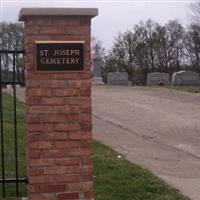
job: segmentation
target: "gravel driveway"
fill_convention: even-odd
[[[129,160],[142,166],[148,169],[161,178],[178,189],[184,194],[194,200],[200,200],[200,95],[184,92],[161,88],[130,87],[116,86],[93,86],[93,125],[94,138],[97,139],[110,146],[125,156]]]
[[[200,94],[195,94],[162,88],[131,87],[125,86],[93,86],[92,92],[93,102],[93,133],[95,138],[112,147],[127,158],[131,162],[136,163],[148,169],[161,178],[181,191],[185,195],[194,200],[200,200]],[[17,88],[17,94],[19,99],[24,101],[24,89]],[[12,93],[11,89],[7,89],[7,93]]]

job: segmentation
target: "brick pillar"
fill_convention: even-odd
[[[55,200],[76,199],[89,200],[93,199],[93,187],[92,183],[93,175],[93,171],[91,159],[91,153],[92,135],[91,130],[92,126],[91,121],[91,74],[90,69],[91,65],[90,54],[90,48],[91,18],[97,15],[98,9],[80,9],[60,8],[54,9],[50,8],[46,9],[42,8],[22,8],[18,19],[25,22],[26,80],[27,127],[27,163],[28,187],[28,200]],[[54,71],[38,71],[36,64],[36,41],[84,41],[84,69],[81,71],[64,71],[60,72]]]

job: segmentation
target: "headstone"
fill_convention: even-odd
[[[99,58],[98,57],[94,59],[93,68],[93,76],[92,83],[96,85],[99,84],[104,84],[103,81],[103,80],[101,76],[101,63]]]
[[[191,71],[178,71],[180,72],[175,72],[172,76],[172,80],[171,84],[175,86],[178,85],[200,85],[200,78],[199,73]]]
[[[129,84],[128,77],[128,73],[124,72],[115,72],[111,73],[108,73],[107,80],[107,84],[110,85],[127,85]]]
[[[153,73],[148,73],[147,78],[147,84],[148,86],[163,85],[169,85],[170,79],[169,73],[166,73],[157,72]]]

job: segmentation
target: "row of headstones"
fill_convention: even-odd
[[[175,72],[172,76],[172,78],[170,78],[170,74],[168,73],[154,72],[156,73],[149,73],[147,76],[147,84],[148,86],[159,85],[170,85],[170,84],[175,86],[176,85],[200,85],[200,77],[199,73],[191,71],[178,71],[180,72]],[[108,73],[107,78],[107,84],[110,85],[129,85],[128,74],[125,72],[115,72],[111,73]]]
[[[185,85],[200,85],[200,77],[199,73],[192,71],[181,71],[173,73],[171,79],[169,73],[159,73],[161,72],[149,73],[147,76],[147,84],[148,86],[157,85],[170,85],[170,84],[174,86]]]
[[[154,85],[181,85],[200,85],[200,78],[199,73],[191,71],[181,71],[173,73],[172,78],[171,78],[169,73],[160,73],[162,72],[149,73],[147,76],[147,83],[145,83],[149,86]],[[110,85],[129,85],[128,74],[125,72],[115,72],[111,73],[107,73],[107,84]],[[98,57],[94,59],[93,66],[93,84],[104,84],[101,75],[101,63],[99,58]]]

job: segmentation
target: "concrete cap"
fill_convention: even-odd
[[[98,9],[96,8],[21,8],[20,12],[19,13],[19,21],[24,21],[27,17],[34,16],[90,16],[91,18],[97,16],[98,14]]]

